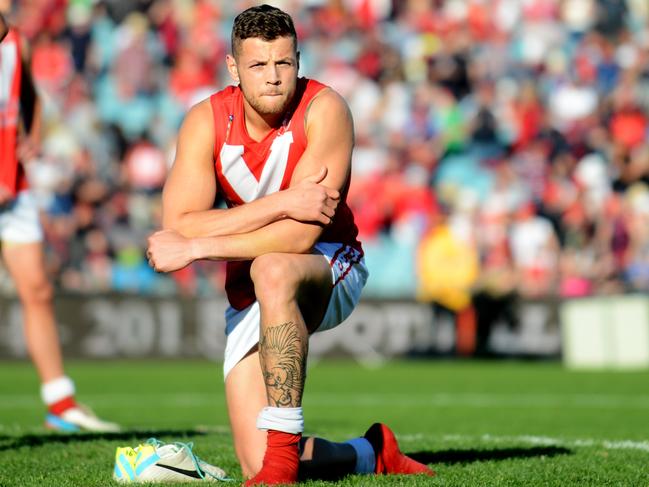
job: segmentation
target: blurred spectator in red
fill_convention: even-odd
[[[55,42],[47,31],[39,34],[36,38],[32,47],[32,71],[36,83],[51,96],[60,97],[65,86],[71,80],[74,70],[73,62],[71,58],[69,45],[66,43]]]
[[[193,49],[187,48],[182,48],[178,54],[173,68],[171,69],[169,85],[171,93],[183,106],[190,107],[198,91],[205,90],[209,90],[214,84],[214,77],[213,73],[202,61],[198,54]]]

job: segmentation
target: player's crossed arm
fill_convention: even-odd
[[[340,195],[338,191],[321,184],[327,175],[327,169],[322,166],[316,168],[298,184],[285,191],[278,192],[237,207],[228,209],[212,209],[217,190],[213,161],[214,131],[211,106],[208,99],[191,109],[180,130],[176,157],[163,191],[163,228],[176,231],[186,237],[203,237],[229,235],[250,232],[275,221],[290,218],[297,220],[328,223],[334,214]]]
[[[338,204],[340,194],[346,190],[350,173],[353,142],[353,123],[346,102],[332,90],[326,90],[315,98],[309,110],[306,126],[307,136],[307,147],[294,173],[290,189],[273,195],[289,194],[309,185],[322,166],[326,167],[326,172],[321,174],[322,178],[316,185],[336,190],[337,197],[329,202],[325,222],[320,219],[311,221],[293,216],[268,223],[252,231],[209,237],[188,239],[176,232],[165,231],[156,233],[149,238],[148,254],[151,265],[158,271],[167,272],[181,268],[198,259],[236,260],[249,260],[269,252],[296,253],[308,253],[318,240],[326,223],[330,223],[335,208],[330,203]]]

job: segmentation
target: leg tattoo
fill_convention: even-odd
[[[308,347],[308,337],[302,337],[298,330],[298,326],[293,321],[265,328],[262,333],[259,344],[260,359],[268,396],[269,405],[275,407],[296,407],[300,406],[304,386],[306,358]]]

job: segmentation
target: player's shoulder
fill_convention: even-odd
[[[232,110],[233,106],[241,99],[242,95],[241,88],[237,85],[229,85],[212,94],[209,98],[214,110],[222,108],[225,110]]]
[[[311,104],[318,100],[317,103],[326,104],[331,104],[335,106],[347,106],[345,99],[332,87],[314,79],[304,78],[306,85],[306,92],[311,91],[312,95]]]
[[[219,115],[223,112],[228,113],[232,113],[233,108],[236,103],[236,99],[240,94],[240,87],[230,85],[216,92],[192,106],[185,116],[182,129],[185,132],[208,135],[212,140],[215,127],[215,120],[220,119]]]
[[[348,105],[344,97],[331,87],[320,84],[323,87],[315,94],[310,102],[307,113],[307,121],[320,120],[325,121],[330,120],[334,120],[339,117],[346,119],[351,119],[351,113]]]
[[[188,138],[194,140],[212,140],[213,136],[213,128],[214,124],[213,119],[212,108],[210,98],[206,98],[191,107],[186,114],[182,123],[180,135],[183,138]]]
[[[208,120],[212,118],[212,110],[210,98],[205,98],[205,99],[193,105],[186,114],[184,124],[203,124]]]
[[[187,114],[204,114],[202,115],[210,114],[215,106],[217,107],[228,102],[231,98],[235,97],[240,89],[236,86],[231,85],[211,94],[211,95],[192,106]]]

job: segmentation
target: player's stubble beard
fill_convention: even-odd
[[[283,84],[282,96],[275,98],[264,98],[263,93],[255,96],[250,92],[253,90],[248,90],[240,80],[240,87],[243,95],[247,103],[251,107],[262,117],[277,117],[285,114],[290,107],[297,89],[297,76],[293,83]],[[268,90],[264,93],[270,93],[276,90]],[[271,100],[273,103],[266,103]]]
[[[244,91],[244,95],[249,105],[261,116],[275,116],[280,115],[286,112],[292,99],[293,95],[282,97],[281,103],[264,103],[262,95],[258,97],[246,96]]]

